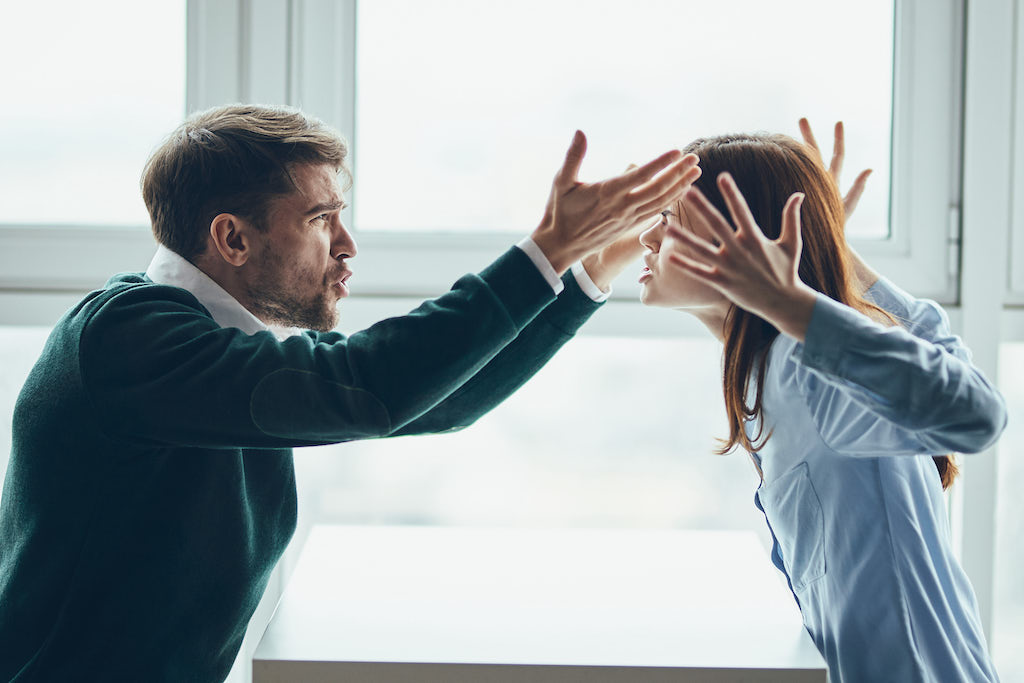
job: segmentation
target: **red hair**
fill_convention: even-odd
[[[746,199],[755,220],[767,237],[777,239],[780,233],[783,206],[794,192],[803,192],[805,196],[801,209],[803,247],[798,272],[802,281],[814,289],[884,324],[897,324],[889,314],[866,299],[856,278],[844,233],[845,211],[836,183],[824,167],[817,152],[787,136],[766,134],[746,134],[697,139],[684,150],[698,154],[703,173],[695,184],[724,216],[729,213],[715,180],[724,170],[729,172]],[[763,400],[764,359],[771,344],[779,333],[768,321],[733,305],[724,322],[723,388],[730,434],[718,451],[726,454],[740,446],[752,453],[762,448],[772,434],[764,434],[762,420]],[[950,456],[935,456],[934,460],[944,489],[950,487],[959,469]],[[761,426],[752,441],[744,429],[745,423],[752,420]],[[756,368],[754,404],[748,406],[747,395]]]

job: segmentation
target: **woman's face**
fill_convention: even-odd
[[[691,254],[690,249],[667,234],[668,226],[674,226],[685,231],[693,231],[699,236],[713,242],[712,236],[701,229],[693,230],[685,215],[680,215],[685,210],[677,203],[663,213],[659,222],[641,234],[640,242],[648,249],[643,258],[645,265],[638,280],[642,286],[641,303],[651,306],[696,311],[692,309],[719,309],[724,315],[730,304],[729,300],[708,284],[686,273],[678,266],[668,261],[671,253]]]

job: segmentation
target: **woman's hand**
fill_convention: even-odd
[[[704,281],[716,289],[736,305],[765,319],[782,332],[800,341],[804,340],[816,299],[816,292],[799,279],[798,270],[802,245],[800,230],[800,208],[804,195],[798,192],[790,196],[784,208],[780,237],[776,240],[769,240],[757,225],[742,194],[729,174],[725,172],[718,177],[718,184],[736,228],[735,232],[729,223],[698,189],[692,187],[683,199],[690,222],[704,227],[701,233],[713,235],[717,245],[698,236],[693,231],[670,227],[669,233],[693,250],[690,256],[674,251],[669,260],[691,275]]]
[[[838,188],[845,155],[844,124],[840,121],[835,124],[834,135],[833,153],[828,170]],[[847,193],[843,198],[844,210],[847,219],[852,215],[865,189],[868,176],[872,173],[872,169],[867,169],[860,172]],[[807,118],[801,118],[798,123],[804,142],[818,153],[819,157],[823,158]]]
[[[835,124],[834,135],[833,155],[829,167],[829,172],[839,188],[839,180],[845,156],[844,124],[840,121]],[[854,268],[854,275],[861,286],[862,293],[873,286],[880,276],[847,244],[849,256]],[[845,216],[848,220],[858,203],[866,185],[867,179],[871,173],[871,169],[866,169],[859,174],[843,199]],[[821,154],[807,118],[800,118],[799,127],[805,143]]]

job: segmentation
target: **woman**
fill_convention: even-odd
[[[722,452],[741,447],[749,453],[763,479],[754,499],[766,517],[773,539],[772,561],[786,576],[812,638],[828,662],[832,683],[859,681],[997,681],[988,653],[972,588],[952,552],[943,493],[955,474],[948,453],[982,451],[994,442],[1006,424],[1003,398],[970,362],[968,350],[950,333],[945,313],[933,302],[914,299],[869,269],[847,246],[843,234],[845,210],[835,181],[824,168],[816,149],[781,135],[736,135],[694,141],[685,151],[698,154],[703,174],[683,201],[664,212],[662,221],[642,234],[646,265],[640,277],[644,304],[681,309],[698,317],[724,345],[723,384],[730,433]],[[837,127],[837,164],[841,163],[841,129]],[[723,217],[731,214],[736,230]]]

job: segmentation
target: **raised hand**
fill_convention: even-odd
[[[844,127],[842,121],[835,123],[834,132],[833,154],[828,167],[829,172],[838,187],[845,155]],[[852,215],[864,191],[868,177],[872,173],[872,169],[867,169],[860,172],[847,193],[843,198],[844,209],[847,219]],[[822,159],[821,151],[816,141],[807,118],[801,118],[798,125],[805,143],[816,151]]]
[[[860,285],[863,292],[869,289],[880,277],[853,248],[847,245],[848,252],[853,266],[853,273]],[[845,153],[844,129],[842,121],[835,123],[834,136],[833,154],[829,167],[829,172],[838,186]],[[858,175],[850,189],[843,199],[845,216],[848,219],[855,209],[864,190],[868,176],[872,171],[868,169],[863,171]],[[805,143],[821,154],[807,118],[801,118],[798,123]]]
[[[816,292],[799,279],[798,270],[802,245],[800,227],[800,207],[804,195],[796,192],[788,200],[783,210],[783,219],[779,239],[773,240],[767,238],[756,223],[743,196],[729,174],[723,172],[718,179],[718,184],[736,227],[735,232],[730,224],[697,188],[691,188],[682,201],[693,231],[670,226],[668,233],[691,249],[689,256],[677,250],[671,254],[670,261],[694,277],[701,279],[719,291],[736,305],[761,317],[776,326],[781,332],[803,341],[816,299]],[[694,231],[710,234],[717,244],[696,235]]]
[[[678,150],[669,151],[644,165],[612,178],[594,183],[583,183],[578,180],[578,174],[586,149],[586,139],[582,132],[577,131],[562,167],[555,177],[542,221],[531,237],[559,273],[563,272],[574,262],[602,248],[633,227],[650,219],[679,198],[699,175],[696,155],[684,155]]]
[[[640,235],[650,228],[649,221],[640,223],[625,232],[612,242],[596,252],[592,253],[583,259],[583,265],[588,275],[597,286],[604,291],[608,290],[613,280],[631,264],[637,261],[643,254],[646,249],[640,241]],[[696,176],[691,182],[695,181],[700,175],[701,169],[696,166]],[[632,164],[625,170],[628,172],[639,167]]]

